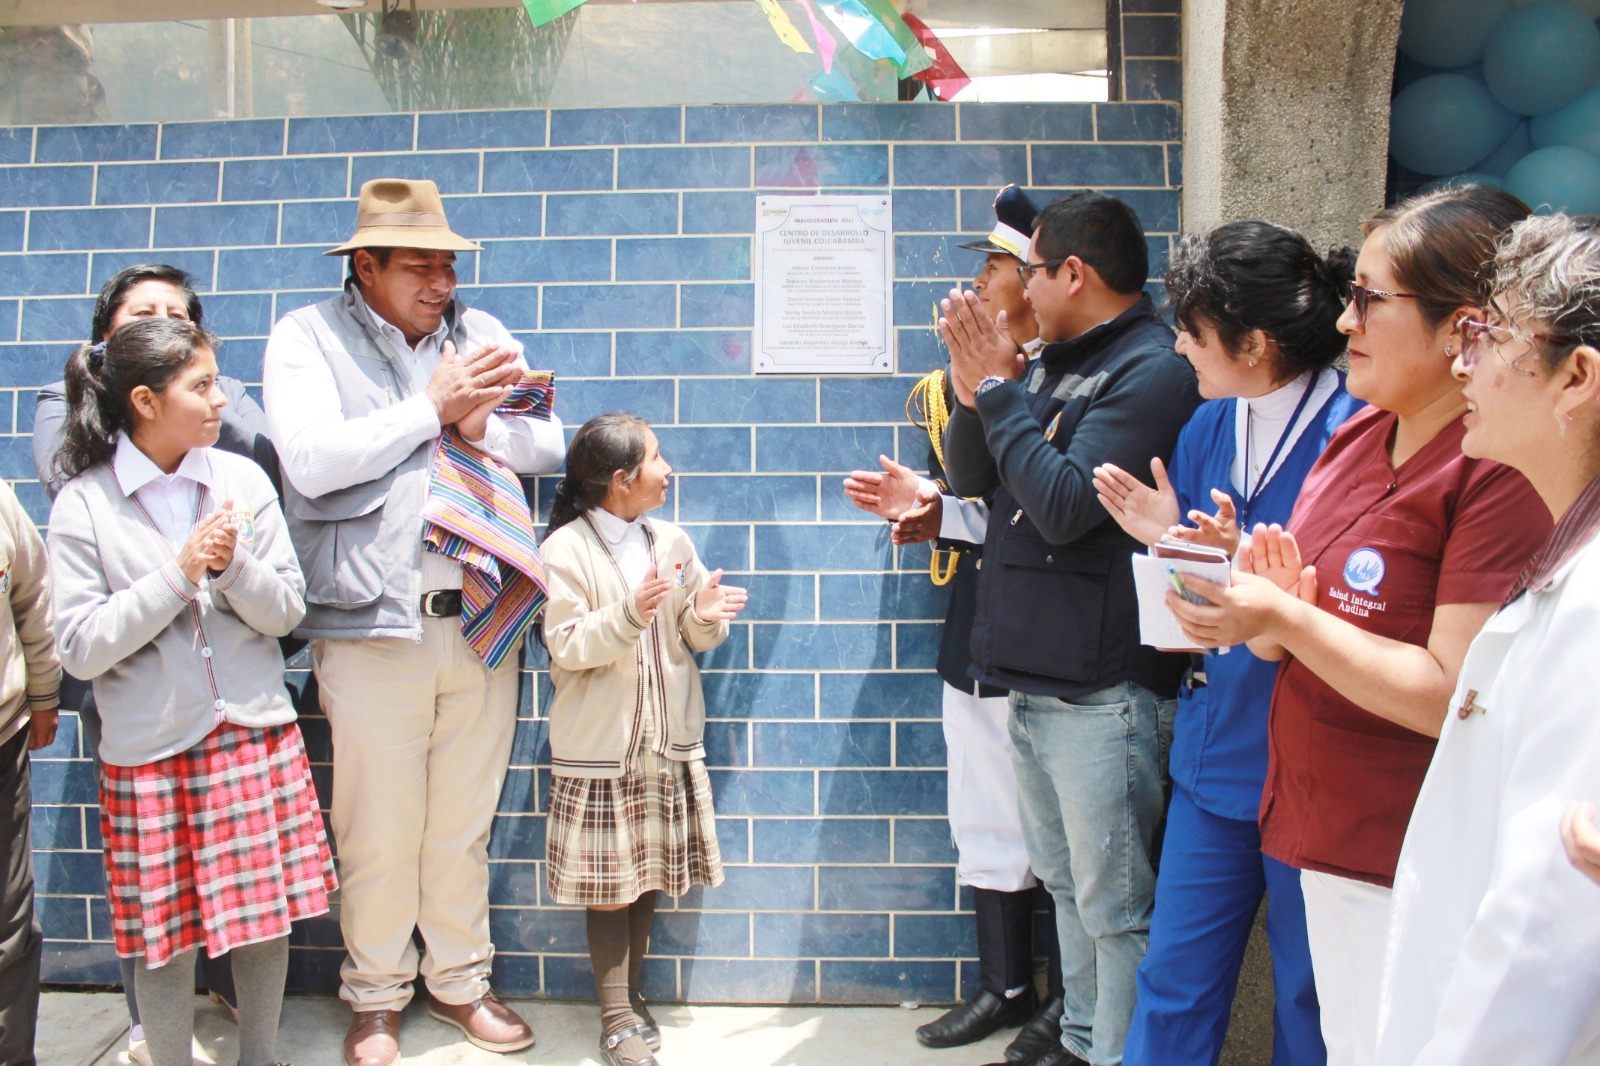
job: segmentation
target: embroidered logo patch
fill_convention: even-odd
[[[256,535],[256,531],[253,521],[253,512],[249,509],[235,509],[232,513],[232,521],[236,529],[238,542],[244,544],[252,544]]]
[[[12,579],[9,566],[0,571],[0,595],[7,595],[11,591],[12,585]]]
[[[1343,578],[1347,586],[1359,592],[1375,593],[1386,572],[1386,565],[1380,553],[1369,547],[1360,547],[1349,555],[1343,569]]]

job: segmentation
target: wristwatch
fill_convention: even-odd
[[[990,375],[981,380],[974,391],[974,396],[980,396],[989,390],[1005,382],[1007,379],[1001,377],[996,375]]]

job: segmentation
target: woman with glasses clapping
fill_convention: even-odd
[[[1348,392],[1372,405],[1345,422],[1307,477],[1287,528],[1257,526],[1229,588],[1195,579],[1185,584],[1212,605],[1195,605],[1169,593],[1168,603],[1192,640],[1205,648],[1245,643],[1261,658],[1281,660],[1269,716],[1269,762],[1259,815],[1263,852],[1300,870],[1314,977],[1330,1064],[1372,1062],[1390,892],[1401,843],[1467,645],[1504,597],[1529,557],[1550,533],[1549,516],[1526,479],[1512,469],[1460,454],[1467,406],[1451,373],[1459,317],[1479,313],[1478,279],[1499,235],[1529,213],[1525,204],[1499,189],[1465,185],[1418,196],[1379,213],[1367,222],[1348,304],[1337,325],[1349,338]]]

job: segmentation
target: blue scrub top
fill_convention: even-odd
[[[1240,645],[1224,656],[1209,652],[1203,661],[1208,684],[1181,695],[1171,753],[1171,777],[1201,808],[1220,817],[1256,822],[1268,764],[1267,718],[1278,664],[1262,660]],[[1204,402],[1182,431],[1168,470],[1183,515],[1196,508],[1212,513],[1211,488],[1221,488],[1240,506],[1243,494],[1231,483],[1231,469],[1236,453],[1236,398]],[[1346,393],[1343,373],[1337,388],[1314,417],[1254,502],[1249,523],[1287,523],[1304,479],[1325,448],[1332,434],[1364,404]]]

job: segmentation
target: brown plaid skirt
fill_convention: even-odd
[[[609,905],[630,903],[646,891],[659,890],[673,897],[682,896],[693,883],[713,887],[723,880],[709,777],[702,761],[672,761],[647,750],[637,754],[635,765],[616,780],[556,776],[552,778],[547,826],[548,889],[557,902],[570,905]]]

